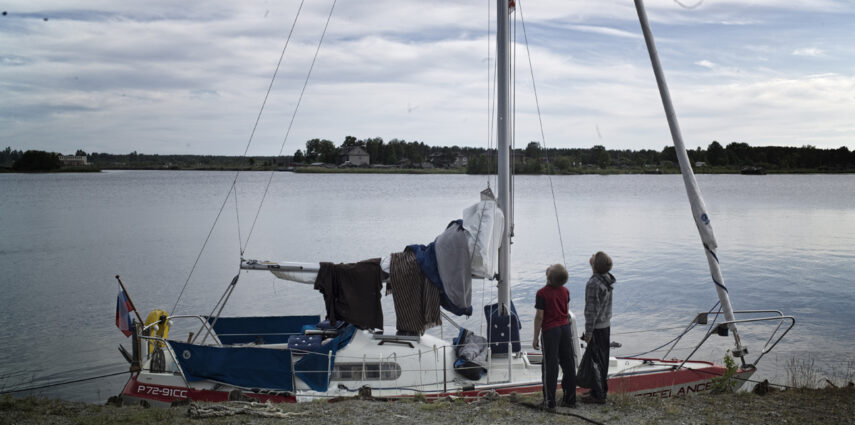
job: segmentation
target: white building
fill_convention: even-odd
[[[59,155],[58,158],[62,163],[62,165],[67,167],[72,166],[89,166],[87,156],[83,155]]]
[[[343,148],[339,160],[340,163],[349,163],[356,166],[366,165],[370,165],[370,157],[368,153],[362,147],[356,146],[348,148]]]

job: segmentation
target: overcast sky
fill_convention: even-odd
[[[235,1],[20,0],[3,2],[0,20],[0,148],[121,153],[241,155],[247,144],[277,62],[299,8],[301,0]],[[433,146],[488,146],[488,81],[495,56],[488,44],[488,7],[495,9],[494,0],[338,0],[314,69],[287,139],[286,132],[333,0],[310,0],[304,5],[250,149],[251,155],[276,155],[285,139],[284,154],[291,154],[312,138],[327,138],[339,145],[345,137],[417,140]],[[855,3],[851,0],[706,0],[693,9],[699,0],[647,0],[647,8],[687,147],[737,141],[756,146],[776,145],[855,149]],[[599,143],[610,149],[661,149],[671,141],[632,0],[517,0],[517,147],[542,140],[520,17],[524,18],[547,147],[587,148]]]

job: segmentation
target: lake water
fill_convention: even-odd
[[[0,390],[84,378],[128,369],[115,347],[130,343],[113,324],[118,285],[113,276],[120,274],[143,317],[153,308],[172,310],[234,177],[234,172],[109,171],[97,174],[0,174],[0,380]],[[570,274],[571,310],[582,314],[585,282],[591,273],[586,261],[595,250],[606,250],[615,260],[616,286],[612,338],[624,345],[614,355],[638,354],[669,341],[699,312],[709,310],[717,300],[679,175],[599,176],[552,176],[565,257],[562,250],[548,176],[528,176],[516,178],[515,238],[512,250],[512,296],[523,321],[523,339],[530,339],[534,292],[543,284],[547,265],[566,261]],[[698,175],[717,237],[724,276],[736,310],[779,309],[798,318],[796,327],[775,350],[761,361],[758,376],[785,382],[787,360],[811,358],[824,374],[851,375],[855,359],[852,323],[855,318],[855,184],[854,175]],[[428,243],[475,201],[487,182],[487,177],[458,175],[316,175],[276,173],[244,257],[284,261],[354,261],[399,251],[410,243]],[[208,313],[238,270],[240,254],[270,173],[242,173],[238,181],[238,210],[230,197],[175,313]],[[323,314],[322,298],[309,286],[280,281],[266,272],[243,272],[225,315]],[[38,395],[99,403],[120,391],[125,375],[36,391]],[[740,328],[753,360],[773,328],[755,325]],[[496,300],[494,284],[473,280],[473,307]],[[714,337],[700,357],[720,362],[732,339]],[[690,332],[672,356],[686,355],[704,331]],[[459,322],[483,334],[483,317],[479,314]],[[390,296],[384,298],[386,324],[395,325]],[[172,336],[186,339],[187,329],[177,327]]]

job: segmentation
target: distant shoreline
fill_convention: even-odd
[[[31,174],[55,174],[78,173],[99,173],[103,171],[102,169],[98,168],[75,168],[61,169],[46,171],[17,171],[11,168],[0,168],[0,173],[8,173]]]
[[[467,174],[466,168],[454,168],[450,169],[438,168],[343,168],[312,166],[302,166],[287,169],[268,167],[208,167],[162,168],[145,167],[135,168],[105,168],[104,171],[115,170],[155,170],[192,171],[267,171],[290,172],[306,174]],[[681,174],[680,168],[665,168],[657,170],[647,170],[636,168],[623,169],[619,168],[606,168],[604,169],[582,169],[551,173],[516,173],[516,175],[646,175],[669,174]],[[855,174],[855,169],[835,170],[811,169],[788,169],[786,170],[764,170],[764,174]],[[693,170],[695,174],[743,174],[741,169],[705,167]],[[469,175],[487,175],[482,173]]]
[[[66,173],[98,173],[104,171],[125,171],[136,170],[159,171],[240,171],[244,172],[255,171],[267,171],[290,172],[308,174],[467,174],[466,168],[385,168],[361,167],[343,168],[316,166],[301,166],[287,169],[261,166],[261,167],[121,167],[95,168],[71,168],[48,171],[16,171],[10,168],[0,168],[0,173],[43,174]],[[648,169],[630,168],[626,169],[611,167],[606,169],[583,168],[553,173],[517,173],[517,175],[635,175],[680,174],[679,168],[668,167],[652,170]],[[796,169],[776,170],[763,170],[762,174],[855,174],[855,170],[847,169],[838,170],[818,169]],[[693,170],[695,174],[744,174],[741,169],[726,167],[700,167]],[[470,174],[474,175],[486,175],[484,174]]]

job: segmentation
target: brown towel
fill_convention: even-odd
[[[321,263],[314,287],[322,293],[324,297],[327,311],[327,317],[333,325],[338,319],[352,324],[361,329],[383,329],[383,323],[382,308],[380,302],[382,283],[382,272],[379,258],[354,263],[344,264],[336,264],[325,262]]]

